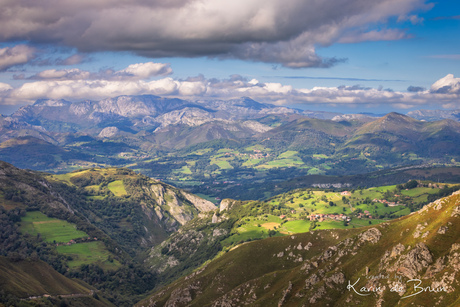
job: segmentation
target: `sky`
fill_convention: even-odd
[[[383,113],[394,111],[402,113],[418,109],[460,109],[460,2],[456,0],[435,1],[415,0],[136,0],[61,1],[41,0],[0,0],[0,113],[8,115],[22,106],[33,104],[37,99],[96,100],[123,95],[140,95],[147,94],[191,100],[214,99],[225,100],[247,96],[258,101],[302,109],[354,113],[366,112]]]

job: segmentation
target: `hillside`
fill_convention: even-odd
[[[89,201],[86,206],[80,206],[80,210],[90,221],[122,242],[134,252],[140,245],[144,247],[160,243],[170,234],[202,212],[212,211],[216,208],[212,203],[184,191],[150,178],[138,174],[128,169],[119,169],[115,168],[97,169],[93,168],[60,175],[48,176],[49,181],[78,187],[82,197]]]
[[[158,244],[197,215],[216,209],[213,204],[187,192],[138,174],[128,169],[87,169],[61,175],[54,175],[22,170],[4,162],[0,162],[0,256],[6,257],[1,275],[3,279],[11,272],[15,272],[21,276],[27,273],[33,274],[37,270],[54,277],[50,279],[68,286],[63,288],[53,282],[37,287],[37,275],[31,275],[20,280],[10,279],[12,284],[4,285],[7,291],[1,301],[18,300],[26,293],[36,296],[51,294],[83,294],[76,291],[72,283],[59,274],[84,281],[99,290],[98,294],[105,305],[130,306],[140,299],[140,295],[153,288],[157,282],[156,275],[139,262],[146,250]],[[25,273],[21,273],[24,267],[28,267]],[[98,305],[87,301],[86,305]],[[74,301],[74,296],[65,299]]]
[[[136,306],[219,306],[223,305],[280,306],[351,306],[413,306],[457,306],[460,302],[457,294],[460,286],[458,282],[460,269],[458,260],[460,251],[459,225],[460,211],[460,192],[452,195],[425,206],[422,210],[405,217],[375,226],[346,230],[319,230],[308,233],[272,238],[242,245],[219,258],[205,265],[194,273],[159,290],[148,299],[141,302]]]
[[[42,261],[29,261],[20,260],[12,261],[6,258],[0,256],[0,269],[2,277],[0,281],[0,288],[3,290],[1,296],[6,296],[7,293],[15,297],[22,298],[25,302],[22,304],[28,306],[27,302],[34,306],[37,302],[45,303],[48,301],[54,305],[67,304],[71,301],[73,306],[110,306],[111,304],[106,300],[101,301],[95,294],[96,293],[94,289],[80,282],[68,278],[60,274],[47,264]],[[12,297],[2,297],[1,300],[9,305],[16,305],[20,302]]]
[[[241,201],[228,199],[222,200],[218,209],[212,203],[190,193],[124,168],[90,168],[57,175],[19,169],[5,162],[0,162],[0,261],[3,277],[12,273],[25,278],[9,278],[3,289],[7,289],[0,301],[14,304],[27,295],[40,296],[27,304],[32,305],[41,300],[52,300],[52,304],[61,304],[59,300],[73,304],[131,306],[154,288],[173,282],[213,259],[218,262],[236,252],[245,250],[248,242],[273,242],[281,247],[283,241],[265,241],[273,236],[276,240],[307,237],[316,246],[310,250],[315,254],[306,254],[301,257],[314,257],[319,250],[338,243],[335,232],[344,238],[362,231],[361,227],[379,227],[394,222],[389,220],[408,214],[428,202],[458,189],[459,186],[412,180],[404,184],[361,189],[323,189],[319,188],[298,189],[260,201]],[[40,287],[38,275],[53,276]],[[312,233],[325,234],[315,238]],[[311,230],[311,234],[298,234]],[[60,280],[59,284],[51,280]]]
[[[264,201],[240,201],[225,199],[221,201],[219,211],[202,214],[182,227],[160,244],[150,249],[145,264],[158,274],[163,283],[171,282],[198,267],[206,261],[224,253],[243,243],[275,236],[285,236],[320,229],[352,229],[370,225],[376,225],[409,214],[431,201],[452,193],[460,188],[458,185],[440,185],[430,182],[413,181],[400,185],[384,186],[350,191],[314,188],[310,189],[298,189],[278,195]]]

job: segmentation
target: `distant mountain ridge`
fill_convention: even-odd
[[[356,174],[400,166],[417,164],[456,165],[460,162],[460,122],[449,119],[438,121],[421,121],[396,112],[375,118],[372,114],[342,114],[334,112],[313,112],[261,103],[246,97],[225,101],[219,100],[193,101],[144,95],[140,96],[123,96],[95,101],[38,100],[35,104],[21,108],[10,117],[0,117],[0,158],[22,168],[56,172],[64,172],[84,167],[126,166],[140,170],[151,177],[160,178],[175,185],[194,189],[198,186],[208,189],[203,183],[249,181],[286,180],[294,176],[321,174],[325,175]]]
[[[121,96],[94,101],[89,100],[72,102],[64,100],[40,99],[32,105],[22,107],[10,116],[1,116],[0,121],[0,130],[4,132],[2,140],[14,137],[28,135],[34,136],[55,144],[59,143],[59,138],[54,134],[71,133],[81,133],[97,137],[106,128],[116,128],[121,132],[127,132],[131,134],[142,132],[152,133],[161,132],[170,126],[181,125],[185,127],[196,127],[209,123],[219,126],[231,134],[227,138],[238,137],[249,137],[261,132],[269,131],[274,126],[268,126],[264,118],[274,115],[278,116],[277,125],[290,121],[292,116],[300,118],[314,118],[337,121],[359,121],[365,123],[374,120],[379,116],[370,114],[343,114],[335,112],[304,111],[297,109],[272,105],[258,102],[246,97],[226,101],[218,100],[206,100],[190,101],[174,98],[166,98],[150,95],[139,95],[137,96]],[[459,119],[460,110],[452,111],[435,111],[421,110],[409,112],[408,115],[420,120]],[[249,128],[246,123],[243,128],[239,122],[253,122]],[[232,132],[243,132],[234,136]],[[208,140],[220,138],[211,136]]]
[[[421,110],[411,111],[407,113],[407,115],[416,119],[420,120],[431,121],[435,121],[445,119],[449,119],[459,121],[460,119],[460,110],[456,109],[458,110]]]
[[[110,122],[129,121],[136,130],[149,126],[164,126],[171,124],[170,120],[174,118],[173,124],[177,123],[179,118],[187,117],[192,125],[198,125],[193,120],[196,116],[199,124],[204,118],[208,121],[215,119],[232,120],[244,120],[256,118],[272,113],[299,113],[298,110],[259,103],[248,98],[225,101],[203,101],[191,102],[186,100],[165,98],[149,95],[140,96],[123,96],[95,101],[87,101],[73,102],[62,100],[39,100],[32,105],[23,107],[10,116],[25,122],[32,122],[43,125],[48,131],[63,132],[61,127],[48,124],[48,122],[61,122],[72,123],[81,130],[90,128],[107,126]]]

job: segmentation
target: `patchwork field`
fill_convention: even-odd
[[[422,186],[406,189],[392,185],[372,188],[343,191],[312,189],[297,190],[276,196],[263,202],[250,202],[241,209],[241,216],[247,216],[239,220],[238,224],[229,237],[223,241],[223,246],[274,236],[279,236],[305,232],[315,229],[349,229],[378,224],[398,217],[408,215],[416,208],[427,201],[428,195],[440,192],[440,187],[430,187]]]
[[[32,236],[41,236],[45,242],[57,244],[56,249],[60,253],[70,257],[67,263],[71,269],[84,264],[97,264],[104,269],[115,269],[121,265],[119,262],[113,259],[113,255],[107,249],[103,242],[99,241],[85,242],[76,242],[74,241],[83,238],[86,239],[89,235],[82,231],[76,229],[75,225],[63,220],[51,218],[40,212],[36,211],[26,212],[26,216],[21,219],[21,231]],[[95,240],[93,237],[91,240]]]

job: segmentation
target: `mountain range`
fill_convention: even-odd
[[[428,111],[412,112],[418,119],[398,113],[391,113],[381,116],[370,114],[343,114],[332,112],[312,112],[260,103],[249,98],[222,101],[218,100],[190,101],[145,95],[141,96],[124,96],[96,101],[39,100],[32,105],[23,107],[10,116],[0,117],[0,159],[22,168],[61,173],[91,167],[125,166],[177,186],[218,198],[231,197],[229,191],[235,192],[239,184],[244,184],[247,192],[254,191],[256,184],[290,180],[294,176],[359,174],[408,165],[457,166],[460,160],[460,152],[457,145],[460,140],[460,125],[454,111]],[[259,196],[244,195],[246,199]],[[425,121],[426,117],[437,121]],[[219,185],[226,181],[225,187]]]

